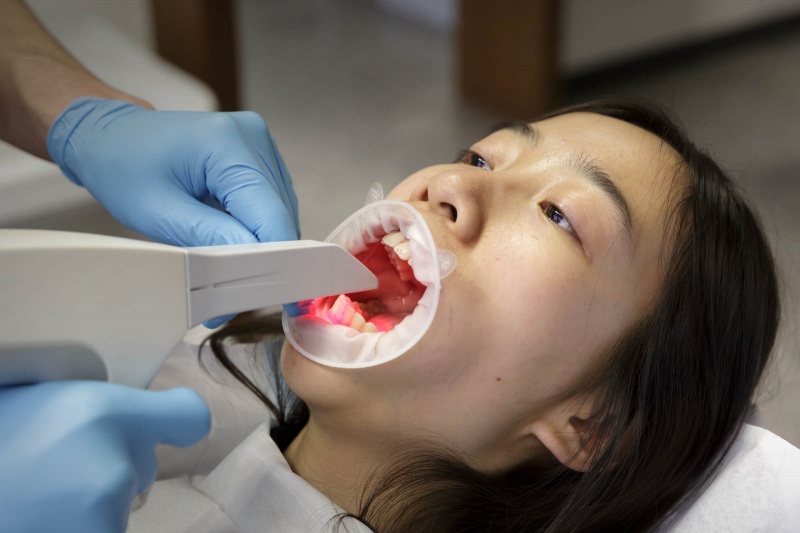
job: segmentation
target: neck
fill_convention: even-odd
[[[307,424],[285,451],[284,455],[292,470],[346,511],[357,515],[359,510],[357,503],[362,489],[361,483],[373,472],[375,466],[380,464],[380,454],[376,453],[360,439],[347,438],[343,431],[321,425],[312,416]]]

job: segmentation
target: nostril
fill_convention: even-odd
[[[446,203],[442,203],[440,204],[446,211],[447,209],[450,213],[450,217],[452,222],[456,222],[458,214],[457,209],[452,204]]]

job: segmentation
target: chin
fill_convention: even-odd
[[[346,399],[358,390],[358,383],[363,381],[363,372],[326,366],[315,362],[301,354],[287,341],[283,345],[280,359],[281,369],[285,383],[297,396],[311,406],[318,407],[342,406],[347,403]]]

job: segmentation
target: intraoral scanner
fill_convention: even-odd
[[[105,380],[136,387],[146,387],[173,346],[179,342],[187,329],[218,316],[331,295],[376,289],[377,277],[339,245],[324,242],[304,241],[184,248],[114,237],[57,231],[0,229],[0,385],[67,379]]]

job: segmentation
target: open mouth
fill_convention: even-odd
[[[349,217],[333,231],[326,240],[341,246],[357,258],[375,274],[379,282],[378,288],[373,290],[327,297],[301,303],[304,313],[298,316],[283,315],[283,324],[287,339],[301,354],[321,364],[345,368],[356,368],[372,366],[389,361],[408,351],[426,333],[432,322],[438,305],[442,279],[455,268],[455,256],[449,251],[437,249],[428,225],[422,215],[408,203],[391,200],[380,200],[369,204]]]
[[[427,287],[416,279],[413,268],[410,263],[411,255],[411,244],[406,236],[398,229],[385,234],[379,241],[367,244],[366,249],[353,255],[378,277],[379,288],[368,291],[318,298],[310,302],[309,313],[331,324],[346,326],[363,333],[387,332],[392,330],[415,310]]]

